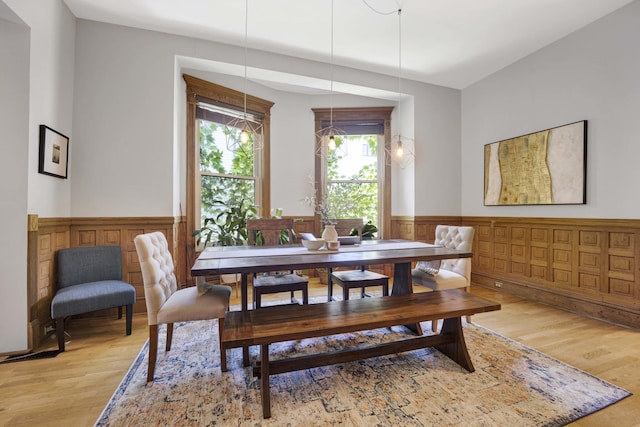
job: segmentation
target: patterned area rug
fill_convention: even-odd
[[[252,377],[250,368],[242,368],[240,349],[234,349],[228,353],[229,372],[220,373],[216,320],[175,325],[172,350],[167,354],[164,350],[162,329],[154,383],[146,384],[148,341],[140,353],[98,420],[95,426],[283,426],[337,425],[354,426],[557,426],[564,425],[627,397],[630,393],[591,375],[476,325],[464,324],[465,337],[476,372],[469,373],[436,350],[430,348],[395,355],[277,375],[271,378],[272,419],[262,419],[259,380]],[[316,339],[282,343],[272,346],[272,353],[283,356],[378,343],[410,334],[403,326]],[[252,357],[258,358],[257,347],[252,349]],[[431,328],[428,321],[422,328],[428,332]]]

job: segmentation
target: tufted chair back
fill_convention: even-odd
[[[154,325],[158,324],[157,314],[160,309],[169,298],[177,289],[177,281],[174,272],[174,266],[172,256],[169,250],[167,241],[163,233],[159,232],[153,232],[147,234],[137,235],[134,241],[141,267],[144,285],[146,305],[149,325]]]
[[[462,226],[437,225],[435,233],[435,237],[434,244],[443,246],[450,249],[454,249],[466,251],[471,251],[473,242],[474,232],[474,227]],[[460,259],[451,259],[443,260],[439,268],[452,271],[465,277],[469,283],[471,272],[471,258],[462,258]]]

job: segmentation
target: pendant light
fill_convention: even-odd
[[[395,163],[403,169],[414,160],[413,145],[412,139],[402,135],[400,130],[401,126],[401,119],[402,91],[401,87],[402,79],[402,9],[398,9],[397,13],[398,15],[398,90],[397,113],[396,117],[397,123],[398,134],[392,138],[390,152],[387,152],[387,164]]]
[[[335,140],[337,136],[345,135],[345,132],[341,129],[335,126],[333,122],[333,81],[334,35],[334,0],[331,0],[331,8],[330,43],[331,47],[330,54],[330,108],[329,125],[322,128],[316,132],[317,143],[316,146],[316,155],[321,157],[327,154],[329,150],[333,151],[337,148],[337,144]]]
[[[248,11],[249,7],[248,0],[245,0],[245,23],[244,46],[244,80],[243,103],[243,111],[241,117],[234,118],[227,123],[227,149],[231,151],[245,150],[250,146],[255,150],[261,149],[263,145],[263,127],[261,119],[252,114],[247,111],[247,61],[248,39]],[[239,134],[233,129],[241,129]]]

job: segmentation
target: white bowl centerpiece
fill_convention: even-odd
[[[325,242],[323,239],[319,239],[313,240],[302,239],[301,241],[303,246],[309,250],[318,250],[322,248],[324,246]]]

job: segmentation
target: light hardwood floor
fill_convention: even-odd
[[[124,336],[124,320],[108,319],[73,319],[68,326],[72,338],[66,352],[54,358],[0,364],[0,426],[92,426],[148,337],[146,315],[135,315],[132,336]],[[576,422],[571,426],[590,427],[614,426],[619,427],[640,426],[640,364],[640,332],[580,316],[478,287],[473,287],[472,292],[502,303],[502,311],[474,315],[472,321],[563,361],[637,394]],[[326,295],[326,287],[312,279],[310,295]],[[54,340],[49,347],[55,348]],[[234,303],[238,303],[234,293]]]

